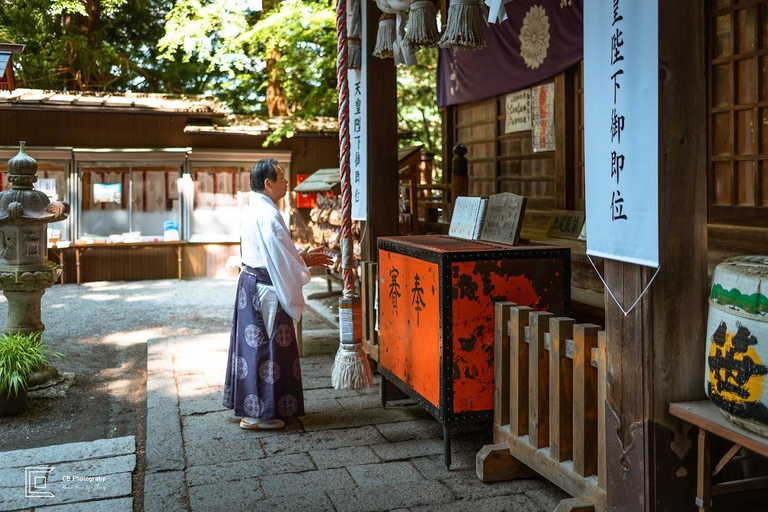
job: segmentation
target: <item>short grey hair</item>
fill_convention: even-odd
[[[250,186],[252,191],[261,192],[265,189],[265,180],[268,179],[276,183],[278,176],[276,168],[279,164],[278,160],[271,158],[265,158],[256,162],[250,170]]]

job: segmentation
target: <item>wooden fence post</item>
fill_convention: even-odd
[[[573,332],[574,320],[570,318],[559,317],[550,319],[550,362],[549,383],[550,407],[550,423],[549,442],[551,458],[559,462],[572,459],[573,411],[573,361],[567,357],[566,348],[567,340],[572,338]]]
[[[529,323],[529,315],[532,308],[519,306],[512,309],[510,316],[510,377],[511,381],[510,402],[510,432],[518,437],[528,434],[529,406],[529,347],[525,340],[525,329]]]
[[[591,359],[592,349],[597,346],[597,341],[599,326],[591,324],[579,324],[574,327],[574,347],[573,362],[574,366],[573,431],[574,442],[573,453],[574,471],[581,476],[588,476],[594,474],[597,470],[598,438],[597,434],[598,408],[598,370],[592,366]]]
[[[529,443],[536,448],[547,446],[549,439],[549,360],[545,345],[545,338],[549,325],[549,321],[553,314],[548,312],[533,312],[529,314],[530,328],[529,359]]]
[[[509,302],[495,302],[495,329],[494,352],[494,424],[505,425],[509,423],[510,403],[510,343],[509,328],[510,310],[516,304]]]

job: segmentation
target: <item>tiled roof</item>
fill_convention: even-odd
[[[203,126],[189,125],[185,128],[185,133],[224,134],[233,135],[265,136],[284,125],[292,119],[286,117],[266,118],[257,116],[231,115],[226,118],[227,125],[223,126],[217,125],[207,125]],[[299,133],[311,133],[334,134],[338,132],[338,123],[336,119],[331,117],[318,117],[310,119],[303,119],[299,118],[293,119],[294,130]]]
[[[49,91],[30,89],[17,89],[11,92],[0,90],[0,108],[19,106],[34,108],[56,108],[67,107],[71,108],[96,109],[107,112],[112,111],[147,111],[189,113],[223,116],[227,113],[224,108],[216,99],[194,96],[176,96],[161,94],[69,92],[63,91]]]

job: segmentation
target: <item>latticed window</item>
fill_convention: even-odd
[[[709,222],[768,226],[768,1],[713,0],[711,4],[709,70],[710,84],[709,171],[708,176]]]

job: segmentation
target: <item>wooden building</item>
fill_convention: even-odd
[[[0,92],[0,168],[5,171],[4,163],[18,151],[18,141],[25,140],[28,153],[39,162],[39,187],[53,197],[70,203],[73,209],[68,221],[50,226],[54,238],[66,243],[94,243],[93,248],[105,241],[162,242],[167,227],[176,227],[184,242],[182,276],[214,276],[226,271],[226,261],[239,255],[239,212],[249,192],[248,171],[256,160],[266,157],[278,158],[285,170],[292,190],[298,177],[338,163],[338,139],[335,120],[320,119],[299,125],[296,135],[275,146],[263,147],[266,138],[281,120],[229,118],[217,102],[200,98],[175,98],[157,95],[108,94],[96,95],[19,89]],[[177,260],[159,245],[140,251],[124,248],[107,251],[83,251],[80,268],[83,280],[134,279],[176,276]],[[72,248],[63,251],[66,281],[74,282],[77,272]],[[295,208],[293,193],[281,207],[287,220]],[[3,188],[9,186],[4,175]]]

